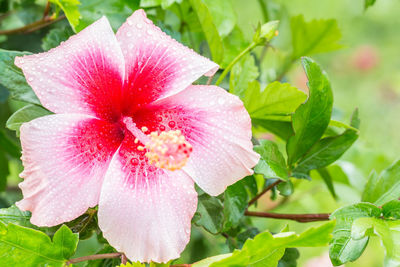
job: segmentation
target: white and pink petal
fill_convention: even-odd
[[[158,99],[163,98],[181,91],[191,84],[203,75],[212,75],[218,70],[218,65],[181,44],[164,33],[149,20],[143,10],[138,10],[121,26],[116,35],[125,58],[126,70],[124,90],[124,112],[128,115],[130,110],[140,109],[140,107]]]
[[[78,113],[87,114],[112,121],[118,119],[120,111],[121,94],[125,65],[121,49],[107,19],[103,17],[77,34],[71,37],[59,46],[47,52],[15,58],[15,64],[22,69],[28,83],[33,89],[43,106],[55,113]]]
[[[191,220],[196,210],[197,202],[197,196],[192,179],[182,171],[164,171],[148,164],[143,151],[138,151],[132,137],[127,137],[120,149],[115,155],[107,172],[102,189],[99,206],[99,226],[108,242],[119,251],[124,252],[128,258],[134,261],[147,262],[153,261],[158,262],[166,262],[172,259],[178,258],[190,239]]]
[[[22,158],[24,170],[21,176],[25,180],[19,185],[23,194],[23,199],[16,204],[22,210],[28,210],[32,212],[31,223],[40,226],[53,226],[74,219],[82,214],[90,207],[97,205],[104,176],[108,167],[110,160],[122,141],[123,136],[120,129],[111,124],[86,115],[70,114],[57,114],[38,118],[21,126],[21,141],[23,152]]]
[[[204,191],[212,195],[217,195],[221,193],[230,185],[248,175],[253,173],[251,168],[255,166],[259,159],[259,155],[253,151],[251,126],[250,116],[244,107],[242,101],[237,97],[216,86],[204,86],[198,85],[189,87],[180,93],[157,102],[134,114],[138,127],[146,126],[151,131],[160,131],[180,129],[188,141],[194,148],[184,169]]]

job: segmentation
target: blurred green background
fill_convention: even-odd
[[[335,118],[347,122],[355,107],[359,108],[361,123],[360,139],[356,143],[333,168],[338,167],[338,175],[342,172],[350,178],[351,187],[342,183],[334,184],[339,197],[336,201],[315,174],[313,181],[297,180],[295,184],[297,191],[287,200],[282,197],[277,199],[285,203],[274,210],[280,212],[312,213],[321,212],[330,212],[343,205],[357,202],[369,174],[374,169],[379,171],[386,167],[397,158],[400,147],[398,111],[400,111],[400,16],[400,0],[377,0],[375,5],[364,11],[364,0],[264,0],[268,12],[263,14],[259,0],[232,0],[238,19],[238,23],[246,38],[250,41],[259,22],[265,22],[267,16],[269,20],[277,19],[281,20],[278,37],[274,39],[272,45],[285,51],[290,41],[290,33],[289,16],[303,14],[307,21],[320,18],[336,18],[343,36],[341,42],[343,49],[313,57],[327,72],[331,80],[334,94]],[[191,253],[196,250],[202,250],[201,257],[228,252],[224,237],[218,239],[197,227],[192,233],[192,241],[182,258],[182,262],[191,262],[199,259]],[[0,48],[14,50],[41,51],[41,41],[49,30],[45,29],[30,34],[6,36],[0,36]],[[377,238],[372,238],[366,252],[359,260],[345,266],[382,266],[384,253]],[[301,253],[298,266],[312,267],[317,266],[331,266],[327,252],[328,248],[320,249],[300,249]],[[272,48],[267,51],[260,78],[265,85],[274,77],[281,54]],[[0,121],[3,127],[9,114],[21,107],[21,102],[7,101],[7,92],[0,87]],[[307,91],[305,75],[298,61],[290,69],[284,80]],[[30,16],[32,10],[27,9],[17,17],[2,18],[1,29],[18,27],[35,19]],[[284,227],[284,222],[268,219],[254,219],[256,225],[263,229],[278,231]],[[94,253],[96,240],[92,238],[82,242],[76,256]],[[9,163],[10,172],[9,181],[16,185],[19,180],[18,174],[21,170],[20,162],[14,160]],[[118,18],[109,17],[114,27],[118,27],[131,11],[125,8],[121,9],[116,8],[115,13],[119,12]],[[9,192],[0,194],[0,205],[7,206],[20,196]],[[292,230],[300,231],[306,228],[305,224],[293,222],[289,224]],[[274,204],[266,197],[259,209],[271,209]],[[68,27],[66,20],[58,22]],[[262,53],[261,46],[255,53]]]

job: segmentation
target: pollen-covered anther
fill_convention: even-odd
[[[192,151],[192,147],[180,130],[173,130],[169,131],[165,131],[160,133],[155,132],[151,132],[149,136],[151,140],[145,144],[145,148],[147,149],[146,156],[149,160],[150,164],[154,164],[156,167],[161,168],[167,169],[172,171],[183,168],[187,162]]]

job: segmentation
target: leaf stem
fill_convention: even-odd
[[[65,15],[62,15],[56,18],[52,16],[48,16],[41,19],[35,22],[31,23],[19,28],[8,30],[0,30],[0,35],[10,35],[15,34],[28,33],[45,27],[61,20],[65,18]]]
[[[215,84],[215,85],[219,85],[220,84],[231,69],[241,58],[257,46],[257,43],[253,42],[243,50],[240,54],[235,57],[231,63],[227,66],[219,77]]]
[[[264,22],[268,22],[269,20],[268,8],[266,2],[265,4],[264,0],[258,0],[259,4],[261,8],[262,13],[263,13]]]
[[[76,263],[90,260],[105,259],[112,258],[116,258],[121,257],[122,253],[116,252],[114,253],[98,254],[86,256],[71,259],[66,262],[67,266]]]
[[[292,220],[303,223],[308,222],[322,221],[329,220],[330,215],[329,213],[313,214],[285,214],[275,213],[263,212],[249,211],[245,211],[245,215],[248,216],[261,217],[266,218],[281,219]]]
[[[252,199],[249,201],[248,206],[251,206],[253,204],[262,196],[267,192],[277,185],[281,183],[282,182],[284,181],[280,180],[277,180],[277,181],[268,186],[261,192]]]

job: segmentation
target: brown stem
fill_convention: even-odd
[[[116,253],[98,254],[86,256],[81,257],[77,258],[71,259],[65,263],[68,265],[66,266],[76,263],[90,260],[105,259],[112,258],[116,258],[121,257],[121,253],[116,252]]]
[[[268,186],[261,192],[252,199],[249,201],[248,206],[251,206],[253,204],[262,196],[267,192],[273,188],[275,186],[282,182],[282,180],[277,180],[277,181]]]
[[[8,30],[0,30],[0,35],[10,35],[15,34],[28,33],[42,28],[59,21],[65,18],[65,15],[62,15],[56,18],[52,17],[47,17],[43,18],[40,20],[29,24],[19,28]]]
[[[330,215],[329,213],[313,214],[282,214],[265,212],[245,211],[245,215],[247,216],[251,216],[267,218],[282,219],[293,220],[299,222],[307,222],[322,221],[329,220]]]
[[[127,259],[126,255],[123,253],[121,255],[121,264],[126,264],[128,260]]]
[[[43,19],[46,18],[49,13],[50,9],[50,3],[48,0],[45,8],[45,9],[43,13]]]
[[[206,85],[211,85],[213,79],[215,75],[215,74],[211,76],[210,76],[207,81]]]

